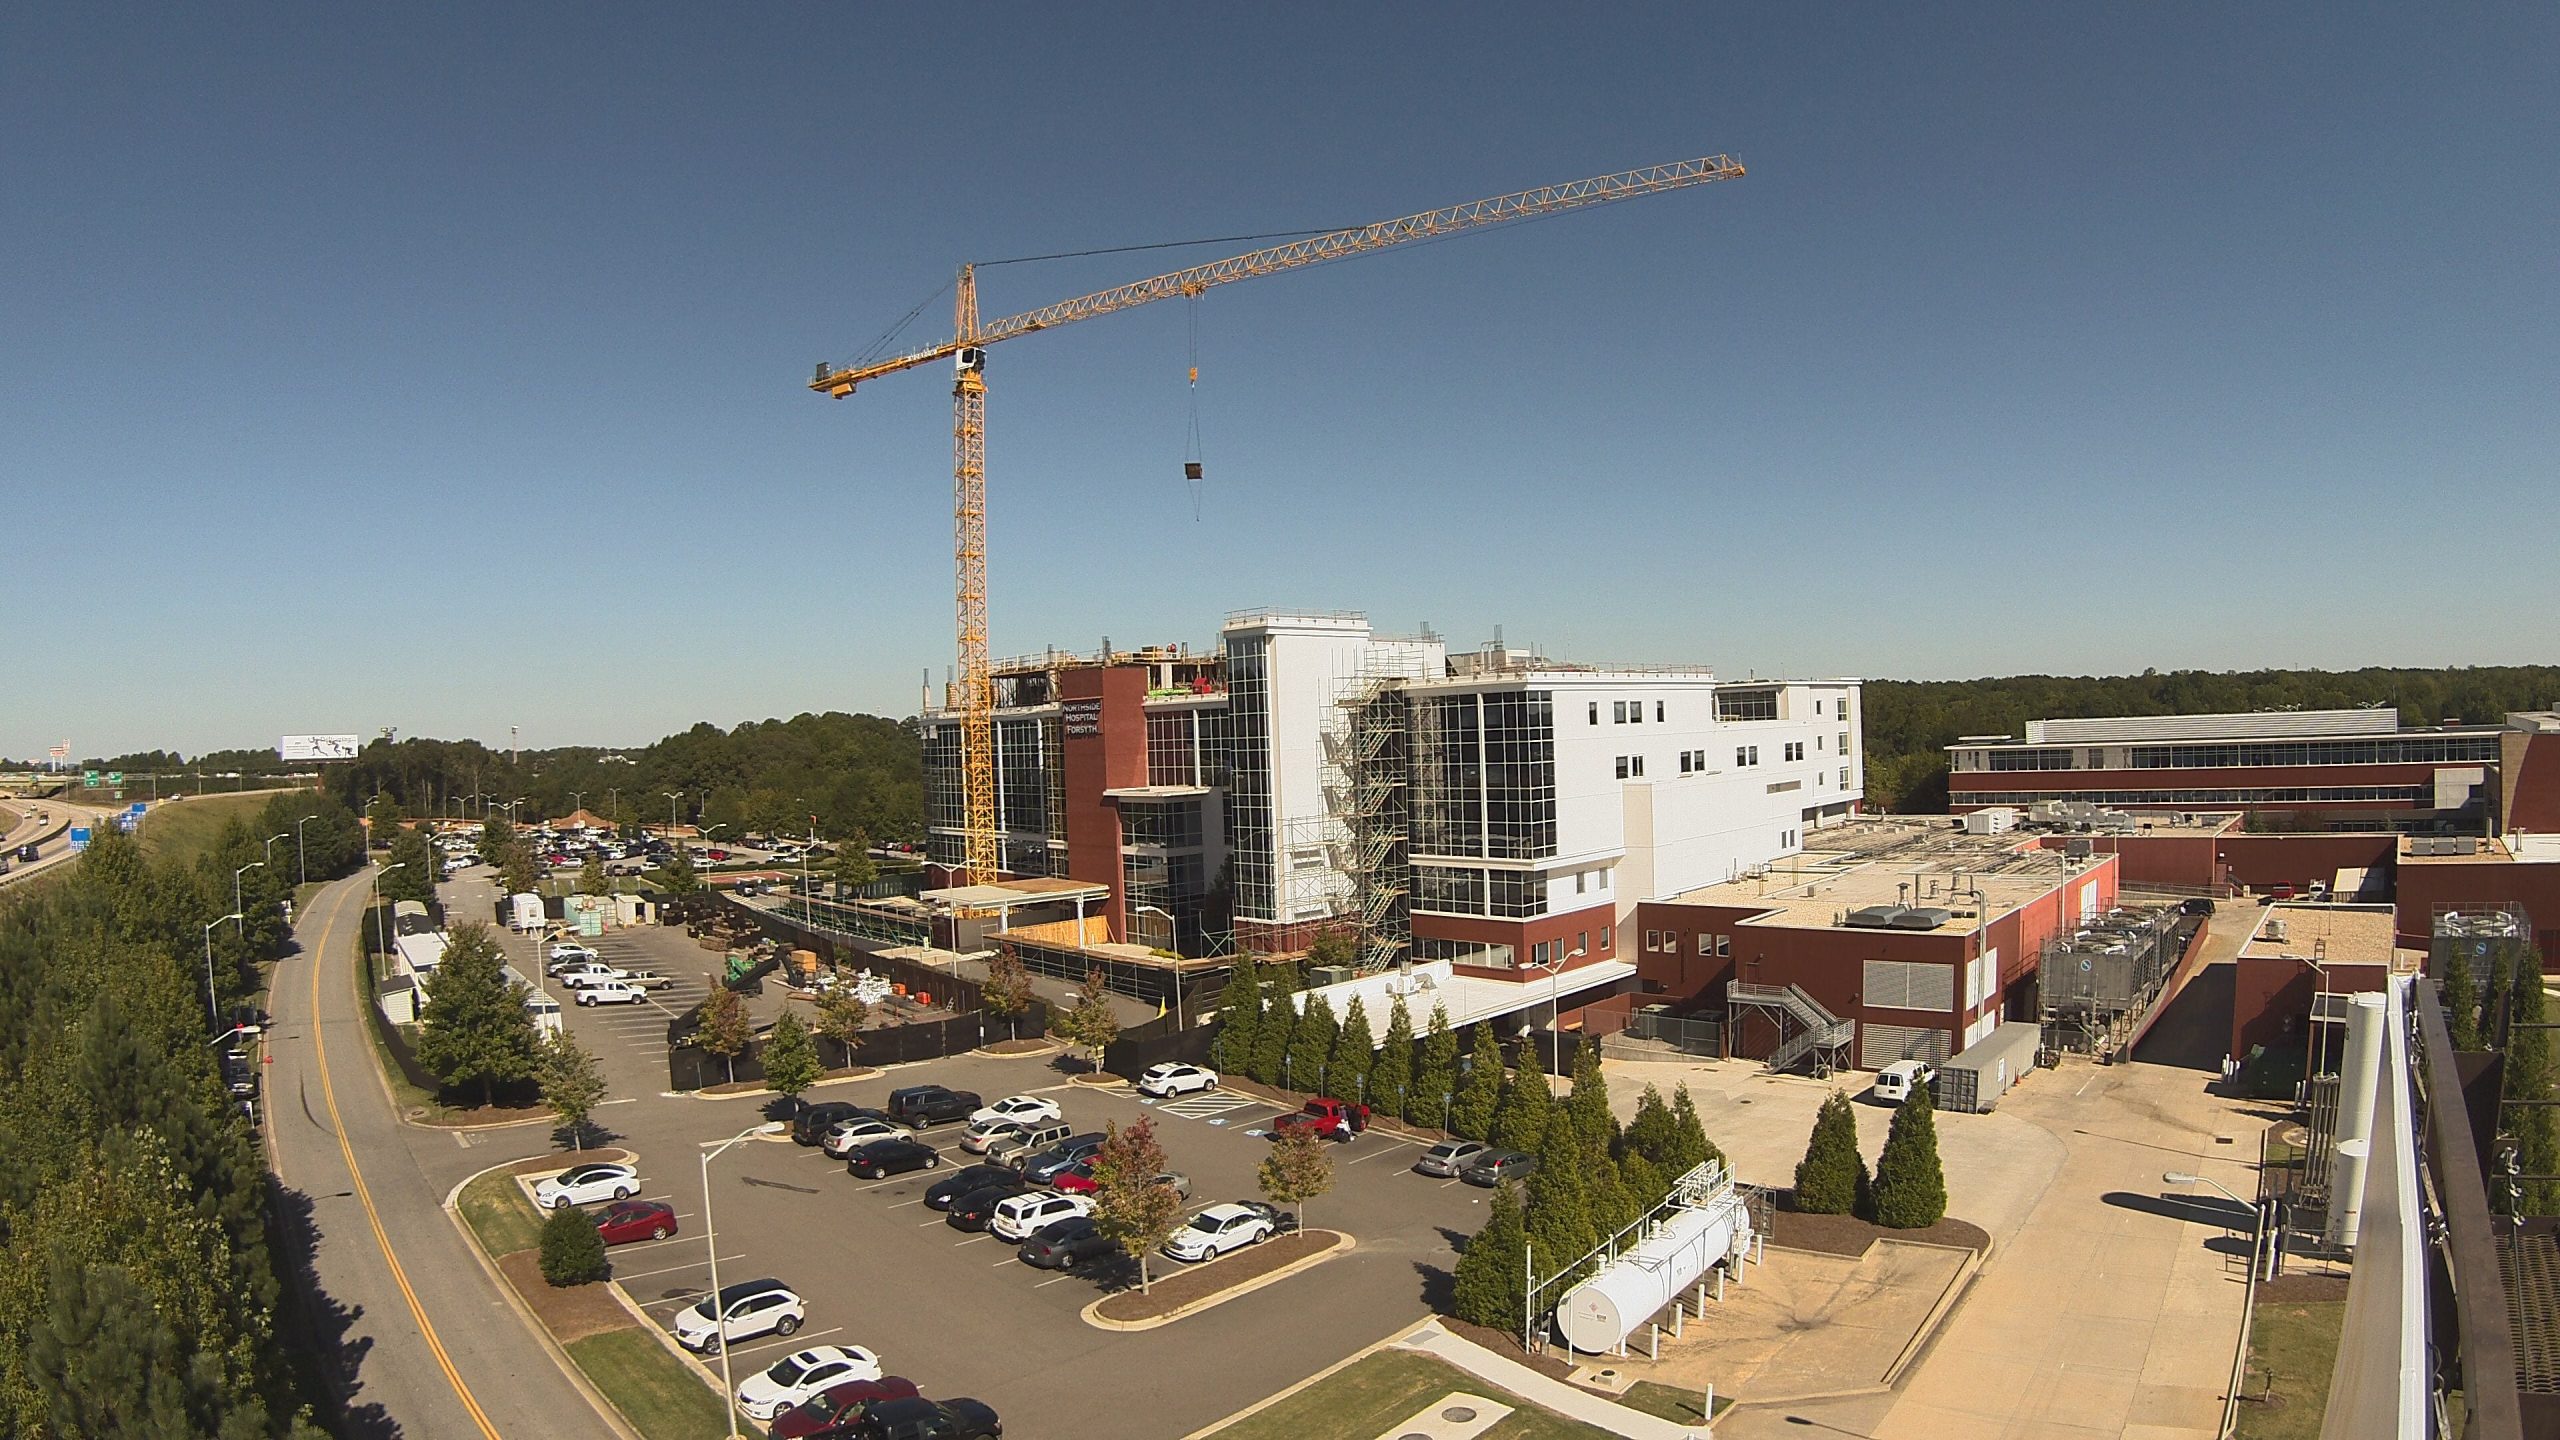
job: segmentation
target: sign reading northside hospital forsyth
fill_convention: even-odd
[[[284,735],[278,747],[279,759],[287,763],[350,760],[356,758],[358,751],[358,736],[351,734],[341,735]]]

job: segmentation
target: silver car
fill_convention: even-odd
[[[1459,1140],[1446,1142],[1430,1147],[1411,1167],[1418,1173],[1439,1178],[1456,1178],[1490,1148],[1481,1142]]]

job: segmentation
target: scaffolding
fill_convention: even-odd
[[[2106,1058],[2120,1047],[2159,994],[2181,957],[2186,932],[2177,909],[2117,908],[2044,942],[2038,972],[2044,1049],[2080,1053]]]
[[[1333,829],[1328,839],[1339,871],[1348,879],[1348,912],[1357,929],[1359,971],[1372,974],[1409,961],[1411,944],[1408,852],[1410,747],[1408,729],[1409,703],[1399,683],[1414,676],[1372,655],[1341,690],[1324,732],[1326,810]]]

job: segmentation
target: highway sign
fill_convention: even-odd
[[[92,832],[87,827],[74,827],[69,830],[68,841],[70,849],[75,852],[83,851],[90,845]]]
[[[123,785],[125,778],[124,772],[118,771],[111,771],[106,773],[106,784],[111,787],[119,787]]]
[[[279,758],[287,763],[350,760],[356,759],[360,738],[352,734],[339,735],[284,735],[278,747]]]
[[[87,788],[96,788],[100,785],[101,779],[100,771],[86,769],[83,773],[82,785]]]

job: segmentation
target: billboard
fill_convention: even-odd
[[[287,763],[350,760],[356,758],[358,751],[358,736],[351,734],[339,735],[284,735],[277,749],[280,760]]]

